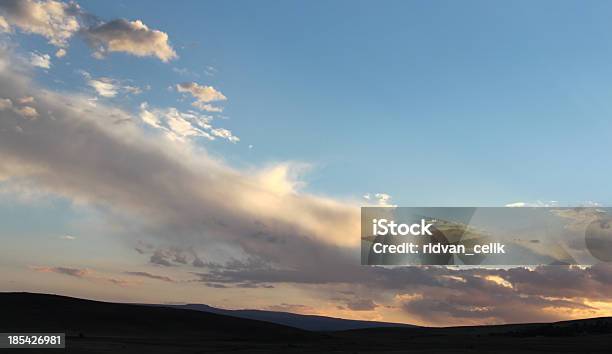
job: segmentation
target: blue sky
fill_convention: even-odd
[[[378,4],[357,1],[325,3],[281,2],[192,2],[181,7],[171,3],[149,4],[137,1],[104,3],[83,1],[81,7],[103,18],[145,18],[148,26],[167,32],[180,58],[165,64],[152,57],[135,62],[125,54],[112,54],[104,61],[92,59],[85,44],[73,39],[68,56],[53,65],[48,78],[62,76],[69,88],[85,85],[81,77],[71,74],[77,67],[98,76],[110,76],[153,87],[149,92],[123,103],[128,106],[146,102],[188,108],[189,102],[177,102],[178,95],[165,89],[179,80],[199,82],[216,87],[227,96],[224,125],[242,137],[239,144],[208,143],[206,148],[220,153],[233,164],[244,165],[290,160],[314,164],[307,178],[309,191],[342,197],[381,192],[391,194],[395,203],[403,205],[500,205],[519,200],[559,200],[569,204],[592,200],[606,204],[612,197],[605,189],[609,167],[602,163],[609,148],[612,46],[609,2],[544,2],[420,2],[388,1]],[[24,48],[45,43],[43,39],[25,35],[18,39]],[[189,73],[181,76],[171,69],[186,69]],[[205,74],[208,66],[216,68],[212,76]]]
[[[378,270],[359,266],[359,205],[372,203],[361,196],[387,193],[391,204],[403,206],[501,206],[511,203],[576,205],[594,202],[609,206],[612,196],[608,183],[612,168],[607,162],[612,128],[612,3],[603,1],[328,1],[111,1],[80,1],[76,16],[72,5],[51,0],[11,0],[0,4],[0,13],[10,31],[0,34],[0,197],[0,280],[12,290],[47,291],[105,299],[145,302],[185,301],[232,307],[269,307],[293,298],[294,311],[358,318],[429,324],[466,324],[548,320],[595,314],[578,312],[571,306],[552,314],[545,305],[526,305],[519,290],[498,289],[505,299],[490,316],[447,317],[442,308],[438,319],[421,319],[417,310],[423,308],[411,294],[428,294],[429,279],[439,285],[436,301],[448,303],[446,288],[474,295],[461,284],[447,284],[450,273],[480,284],[480,274],[449,270],[396,270],[382,283]],[[41,26],[11,5],[62,4],[64,18],[78,17],[80,31],[70,31],[65,44],[48,42],[58,35],[52,21]],[[597,309],[597,315],[608,315],[612,305],[599,295],[612,285],[603,280],[596,290],[583,287],[577,302]],[[204,100],[200,102],[223,108],[223,112],[203,112],[192,106],[197,92],[203,96],[222,93],[228,100]],[[538,285],[537,276],[490,271],[492,277]],[[174,135],[188,121],[202,124],[198,136]],[[170,284],[128,275],[134,270],[170,277]],[[32,67],[31,57],[49,54],[50,68]],[[537,288],[543,304],[563,290]],[[369,311],[350,311],[350,303],[372,303]],[[114,97],[103,97],[105,83],[117,91]],[[291,171],[310,166],[296,182]],[[598,269],[579,272],[591,282]],[[246,268],[258,270],[250,279],[240,272]],[[510,302],[526,311],[517,313],[504,304]],[[124,47],[111,51],[112,40],[119,40]],[[388,284],[400,281],[404,289],[388,288]],[[61,58],[54,54],[61,46],[68,53]],[[342,302],[333,296],[353,291]],[[483,300],[493,291],[482,286]],[[140,32],[152,37],[139,43]]]

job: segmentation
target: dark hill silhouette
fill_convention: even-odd
[[[239,310],[229,310],[217,308],[202,304],[187,304],[185,305],[173,305],[170,307],[201,311],[231,316],[241,318],[265,321],[301,329],[311,331],[340,331],[356,329],[376,328],[383,327],[415,327],[411,325],[398,323],[370,321],[353,320],[323,316],[311,315],[305,315],[286,312],[245,309]]]
[[[242,319],[210,313],[165,307],[155,307],[132,304],[102,302],[55,295],[24,293],[0,293],[0,332],[39,331],[58,331],[65,332],[69,335],[79,335],[114,336],[118,334],[137,337],[144,336],[162,336],[171,332],[174,336],[197,337],[234,338],[238,335],[242,338],[275,339],[281,337],[301,339],[317,338],[312,333],[266,322]]]
[[[384,327],[328,332],[313,332],[276,324],[201,311],[161,306],[110,303],[53,295],[22,293],[0,293],[0,332],[67,332],[66,353],[110,353],[114,354],[133,353],[287,353],[291,352],[308,353],[404,353],[408,352],[431,353],[516,353],[609,353],[612,340],[612,318],[599,318],[563,322],[439,328],[415,327]],[[22,349],[8,350],[0,349],[0,353],[38,353],[43,351]],[[44,352],[60,352],[56,349],[45,349]]]

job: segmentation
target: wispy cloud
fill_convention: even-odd
[[[86,83],[90,86],[101,96],[106,97],[115,97],[119,90],[119,88],[112,79],[106,78],[102,78],[98,79],[91,79]]]
[[[30,53],[30,62],[32,66],[48,69],[51,67],[51,59],[50,55],[46,54],[42,54],[34,52]]]
[[[107,282],[120,286],[127,286],[139,284],[139,282],[135,281],[131,281],[119,278],[111,277],[99,274],[89,269],[82,268],[60,267],[38,266],[30,266],[30,270],[31,269],[37,272],[44,273],[53,273],[60,274],[76,278],[96,281],[100,281]]]
[[[125,274],[138,277],[142,277],[167,282],[173,283],[177,282],[176,280],[170,277],[152,274],[147,272],[137,271],[126,271]]]
[[[200,110],[212,112],[221,112],[222,108],[211,105],[210,102],[227,100],[226,96],[212,86],[204,86],[194,82],[186,82],[175,85],[178,92],[189,93],[197,100],[191,104]]]
[[[140,107],[140,118],[144,123],[165,133],[167,137],[174,141],[185,141],[190,138],[201,137],[210,140],[215,140],[218,138],[224,139],[232,143],[237,143],[240,139],[228,129],[213,127],[213,117],[199,114],[193,111],[183,112],[173,107],[165,109],[151,109],[147,103],[143,103]]]
[[[392,198],[391,195],[384,193],[376,193],[372,195],[368,193],[363,195],[363,199],[370,203],[374,202],[377,206],[391,207],[396,206],[390,203],[390,202]]]
[[[87,85],[94,89],[99,96],[107,98],[111,98],[115,97],[119,94],[125,95],[129,94],[136,95],[143,93],[143,88],[138,87],[127,83],[126,80],[122,80],[105,77],[94,78],[91,74],[83,70],[76,71],[83,76],[87,83]],[[147,86],[145,90],[151,88]]]

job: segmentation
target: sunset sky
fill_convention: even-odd
[[[427,267],[372,267],[360,265],[359,207],[375,205],[426,206],[490,206],[611,205],[612,189],[609,185],[612,120],[612,3],[604,1],[434,1],[180,1],[103,1],[0,0],[0,291],[35,291],[114,301],[162,303],[202,303],[225,308],[254,308],[428,325],[452,325],[541,321],[612,315],[612,266],[495,269]]]

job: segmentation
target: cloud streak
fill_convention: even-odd
[[[138,282],[129,281],[124,279],[117,278],[98,275],[97,273],[91,270],[82,268],[60,267],[36,266],[32,266],[29,268],[36,272],[45,273],[53,273],[60,274],[80,279],[86,279],[90,280],[99,281],[109,282],[116,285],[121,286],[128,286],[138,284]]]
[[[211,112],[222,112],[223,110],[221,107],[213,106],[210,102],[227,100],[226,96],[212,86],[204,86],[194,82],[185,82],[176,85],[177,92],[188,93],[196,99],[192,104],[195,107],[201,110]]]
[[[140,271],[125,271],[124,274],[133,276],[138,277],[142,277],[167,282],[174,283],[177,281],[172,278],[166,276],[162,276]]]

